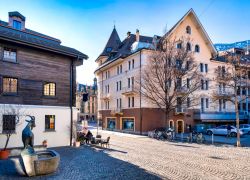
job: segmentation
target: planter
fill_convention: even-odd
[[[80,147],[80,141],[76,141],[75,143],[75,147]]]
[[[42,143],[43,146],[47,148],[47,144],[48,146],[47,141],[48,140],[44,140]]]
[[[3,160],[8,159],[10,152],[9,150],[0,150],[0,159]]]

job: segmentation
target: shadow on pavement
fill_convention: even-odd
[[[114,149],[101,149],[100,151],[96,150],[97,148],[90,146],[84,146],[79,148],[71,147],[63,147],[51,148],[60,154],[60,164],[58,170],[53,174],[38,177],[34,177],[30,178],[24,177],[17,172],[16,165],[11,157],[9,160],[0,161],[0,179],[56,179],[72,179],[76,180],[91,179],[139,179],[163,179],[158,175],[141,168],[138,166],[116,158],[112,157],[107,153],[110,151],[114,151],[121,152]],[[123,153],[127,153],[122,151],[121,151]]]

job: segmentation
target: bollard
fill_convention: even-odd
[[[212,144],[214,144],[214,135],[212,133]]]

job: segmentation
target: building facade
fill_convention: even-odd
[[[235,121],[235,113],[234,105],[228,102],[214,102],[212,99],[212,94],[218,87],[215,81],[216,77],[215,70],[218,66],[227,66],[224,61],[218,61],[218,53],[201,23],[192,8],[162,37],[157,36],[149,37],[140,35],[138,29],[135,34],[128,33],[125,39],[121,41],[115,27],[103,51],[97,59],[98,67],[95,73],[98,80],[98,116],[103,122],[103,128],[127,132],[138,133],[145,133],[156,128],[165,126],[164,121],[165,116],[162,111],[143,98],[139,91],[134,90],[135,76],[141,78],[141,72],[146,65],[155,46],[160,39],[167,36],[171,40],[182,39],[183,37],[190,40],[190,49],[194,54],[194,60],[199,67],[200,71],[204,77],[203,82],[206,82],[204,86],[195,92],[195,95],[200,98],[199,104],[191,109],[181,109],[173,113],[168,120],[168,126],[174,128],[179,133],[188,131],[188,128],[197,124],[206,124],[231,123]],[[242,114],[241,120],[246,122],[247,118]]]
[[[76,102],[77,105],[76,106],[79,110],[78,117],[78,121],[84,121],[82,120],[92,121],[96,121],[97,119],[97,92],[96,77],[94,80],[94,84],[91,86],[86,85],[77,83]]]
[[[34,145],[41,145],[44,140],[47,140],[49,147],[54,146],[64,146],[69,145],[72,139],[71,134],[71,123],[77,119],[77,110],[75,106],[76,67],[82,64],[84,59],[88,58],[86,55],[72,48],[61,45],[61,41],[52,37],[31,30],[25,27],[25,17],[18,12],[9,12],[9,22],[0,21],[0,112],[0,123],[1,127],[0,142],[0,147],[3,147],[6,139],[4,134],[10,131],[14,133],[10,139],[8,147],[18,147],[22,146],[22,141],[21,134],[23,129],[27,124],[25,120],[26,115],[34,116],[36,121],[36,126],[33,131],[35,137]]]

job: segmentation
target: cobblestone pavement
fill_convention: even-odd
[[[54,174],[41,177],[31,178],[35,179],[113,179],[186,179],[246,179],[250,179],[250,149],[246,148],[224,147],[220,147],[183,143],[176,143],[159,141],[142,136],[130,135],[104,131],[100,131],[104,138],[111,136],[111,142],[110,149],[103,149],[90,146],[84,146],[80,148],[63,147],[54,149],[60,153],[61,159],[59,170]],[[0,179],[14,179],[19,176],[12,167],[15,159],[11,161],[0,161]]]

